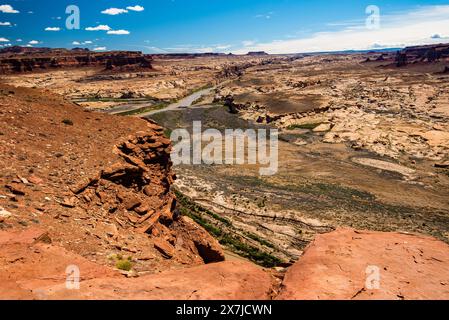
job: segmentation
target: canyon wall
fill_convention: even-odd
[[[28,72],[51,69],[64,68],[91,67],[97,67],[107,71],[127,71],[152,70],[152,58],[139,52],[127,51],[93,52],[86,49],[75,49],[71,50],[61,49],[32,48],[35,50],[29,50],[28,48],[12,47],[0,51],[0,74],[4,74]]]

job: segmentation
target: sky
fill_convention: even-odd
[[[0,0],[0,48],[9,46],[58,47],[70,48],[81,47],[97,51],[112,50],[136,50],[148,53],[189,53],[218,52],[242,54],[252,51],[264,51],[275,54],[351,50],[365,50],[423,44],[449,42],[449,1],[411,0],[373,0],[369,1],[339,0],[146,0]],[[79,15],[74,11],[65,12],[70,5],[75,5],[79,10]]]

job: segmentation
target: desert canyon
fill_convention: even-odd
[[[0,50],[0,266],[0,299],[142,299],[213,300],[392,299],[449,299],[449,44],[405,48],[401,50],[323,54],[271,55],[256,51],[245,55],[219,54],[147,54],[131,51],[92,52],[87,49],[58,49],[13,47]],[[174,143],[170,139],[171,132],[179,128],[191,129],[193,122],[201,120],[204,127],[220,130],[266,128],[279,129],[279,171],[273,176],[260,176],[257,165],[173,165],[170,155]],[[377,265],[381,275],[381,289],[366,289],[366,269]],[[67,289],[67,267],[76,266],[80,272],[80,289]]]

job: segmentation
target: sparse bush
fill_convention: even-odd
[[[130,271],[132,268],[132,262],[128,259],[126,260],[118,260],[116,263],[116,268],[120,270],[126,271]]]
[[[169,139],[171,138],[172,130],[168,128],[167,127],[164,131],[164,136]]]
[[[131,270],[133,265],[132,262],[132,258],[133,257],[129,256],[125,259],[121,254],[112,254],[108,256],[108,259],[114,261],[115,263],[115,267],[120,270],[126,271],[130,271]]]

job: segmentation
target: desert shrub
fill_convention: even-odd
[[[116,268],[120,270],[126,271],[130,271],[132,268],[132,262],[128,259],[126,260],[118,260],[116,263]]]

